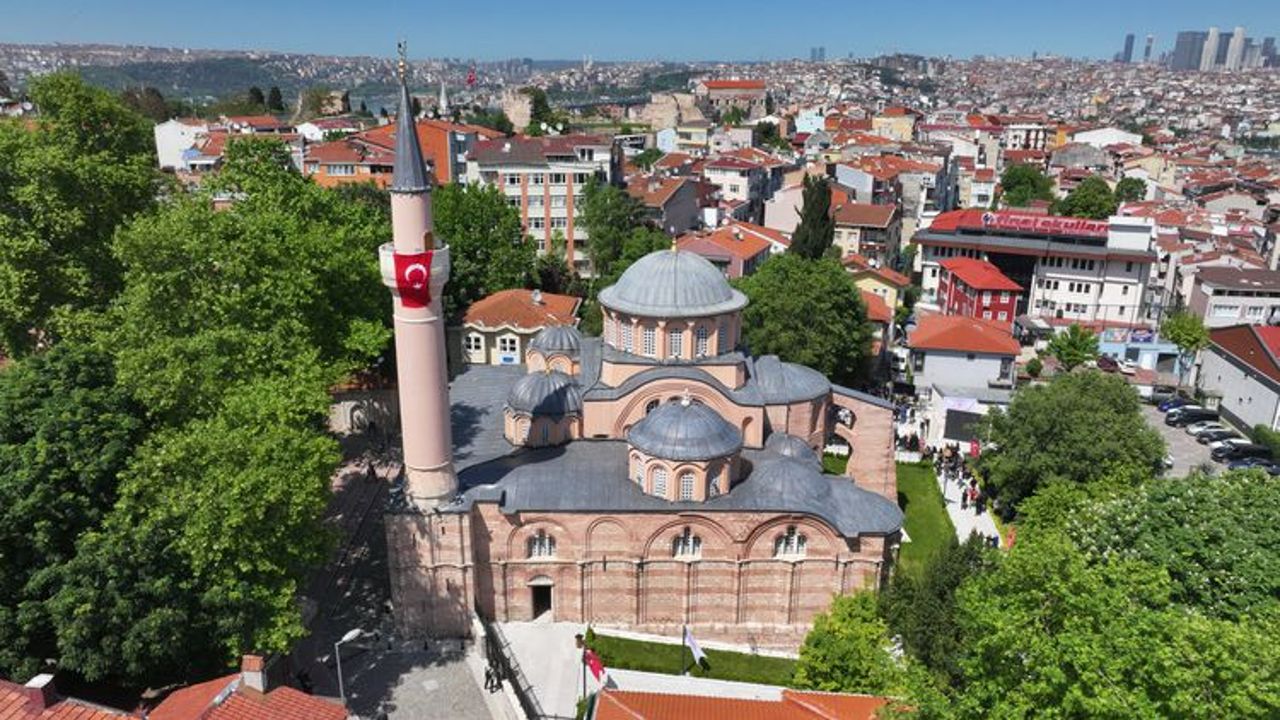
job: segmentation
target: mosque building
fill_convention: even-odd
[[[902,534],[892,456],[892,408],[885,401],[833,384],[817,371],[770,356],[753,357],[741,346],[742,311],[748,302],[709,261],[691,252],[657,251],[639,260],[598,296],[604,315],[602,338],[584,337],[574,326],[549,326],[527,343],[521,367],[474,365],[447,381],[441,296],[449,274],[449,247],[432,233],[430,183],[411,124],[408,94],[402,83],[392,200],[394,240],[380,250],[382,274],[393,296],[404,462],[403,482],[386,517],[392,595],[398,628],[408,636],[455,637],[469,634],[472,612],[495,622],[548,618],[676,635],[685,624],[704,637],[793,648],[835,595],[884,583]],[[824,474],[819,453],[832,436],[842,437],[852,449],[844,475]]]

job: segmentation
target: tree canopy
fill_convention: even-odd
[[[536,247],[524,231],[518,210],[510,205],[497,187],[474,184],[451,184],[437,188],[433,194],[435,232],[450,245],[452,266],[450,281],[445,290],[446,313],[457,321],[470,304],[499,290],[531,286],[534,278]]]
[[[818,615],[800,650],[793,683],[800,688],[824,691],[881,694],[900,687],[902,682],[902,671],[889,651],[888,627],[878,615],[875,595],[867,592],[835,597],[828,611]]]
[[[15,121],[0,121],[0,350],[13,357],[55,341],[82,310],[101,310],[120,288],[120,264],[111,252],[111,235],[130,218],[152,207],[159,188],[148,121],[107,92],[87,86],[75,75],[54,73],[31,82],[30,95],[41,111],[34,128]]]
[[[775,354],[784,360],[806,365],[843,384],[856,384],[863,378],[870,351],[871,332],[861,294],[850,276],[838,262],[832,259],[808,260],[796,253],[789,252],[770,258],[752,274],[736,282],[751,302],[743,312],[744,340],[754,355]]]
[[[1141,178],[1133,177],[1124,177],[1118,181],[1114,194],[1117,201],[1122,203],[1140,201],[1146,198],[1147,182]]]
[[[626,239],[641,225],[642,207],[637,200],[622,189],[592,178],[584,188],[580,223],[588,233],[587,252],[596,275],[601,278],[615,277],[621,273],[614,266],[621,259]],[[608,286],[602,279],[598,284],[602,286]]]
[[[1180,375],[1187,370],[1198,352],[1208,346],[1210,340],[1209,333],[1200,317],[1185,311],[1178,311],[1166,316],[1160,326],[1160,336],[1173,343],[1180,349],[1179,367]]]
[[[1037,167],[1027,164],[1013,164],[1006,168],[1001,176],[1002,199],[1005,205],[1013,207],[1027,207],[1033,200],[1053,201],[1052,181]]]
[[[1118,207],[1118,201],[1106,181],[1097,176],[1090,176],[1082,181],[1065,197],[1055,203],[1054,212],[1059,215],[1104,220],[1114,215]]]
[[[1071,324],[1066,331],[1057,333],[1048,342],[1047,352],[1056,359],[1063,370],[1068,372],[1089,362],[1096,359],[1098,354],[1098,337],[1090,331],[1077,324]]]
[[[804,258],[815,259],[823,257],[834,241],[835,221],[831,214],[831,202],[830,183],[825,176],[805,176],[799,222],[792,236],[788,251]]]
[[[1005,411],[995,410],[984,419],[983,439],[994,446],[983,453],[978,462],[988,491],[995,494],[1006,513],[1016,512],[1018,504],[1054,479],[1083,484],[1111,470],[1129,469],[1147,475],[1163,460],[1164,440],[1144,421],[1137,393],[1119,376],[1091,370],[1057,375],[1049,383],[1021,388]]]

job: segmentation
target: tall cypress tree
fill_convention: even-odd
[[[804,179],[803,204],[800,214],[800,222],[793,234],[789,251],[809,259],[820,259],[832,244],[834,239],[835,224],[830,212],[830,195],[829,182],[826,177],[809,176]]]

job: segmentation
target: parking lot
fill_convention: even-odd
[[[1184,428],[1171,427],[1164,424],[1164,415],[1153,405],[1143,405],[1143,412],[1148,421],[1165,439],[1168,451],[1173,461],[1173,467],[1165,472],[1172,477],[1182,477],[1189,473],[1191,469],[1206,463],[1216,468],[1222,467],[1210,459],[1209,447],[1198,443],[1196,439],[1187,434]]]

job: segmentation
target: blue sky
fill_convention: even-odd
[[[1279,0],[1129,0],[1049,2],[1042,0],[913,0],[779,2],[775,0],[700,1],[696,0],[633,0],[626,2],[567,0],[483,0],[474,3],[443,0],[229,0],[194,5],[161,0],[0,0],[0,42],[103,42],[211,48],[267,49],[336,54],[391,54],[398,35],[407,36],[413,57],[440,56],[485,59],[520,57],[573,59],[589,54],[598,59],[722,59],[753,60],[808,56],[809,46],[825,45],[828,58],[898,51],[965,57],[980,53],[1028,55],[1034,51],[1108,58],[1121,47],[1125,32],[1136,33],[1138,55],[1148,32],[1156,35],[1156,53],[1170,49],[1177,30],[1244,25],[1252,37],[1280,36]]]

